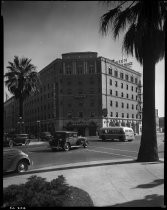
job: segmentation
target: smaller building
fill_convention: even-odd
[[[164,132],[164,117],[159,117],[159,130],[160,132]]]

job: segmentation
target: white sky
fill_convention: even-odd
[[[38,71],[42,69],[56,58],[61,58],[61,54],[70,52],[87,51],[91,51],[98,52],[98,55],[111,59],[119,60],[122,59],[121,43],[123,35],[122,33],[116,41],[113,40],[111,33],[107,36],[102,36],[99,32],[100,18],[107,10],[107,6],[100,4],[96,1],[16,1],[2,2],[1,12],[4,19],[4,73],[7,71],[6,66],[8,65],[8,61],[12,61],[15,55],[21,57],[23,56],[32,59],[32,63],[36,66]],[[164,116],[164,63],[164,59],[156,65],[156,89],[155,93],[156,99],[156,105],[160,118]],[[133,57],[128,57],[128,61],[128,62],[133,61],[133,69],[142,73],[142,67]],[[10,97],[11,95],[4,86],[4,100],[6,99],[5,94],[6,92]],[[125,54],[123,58],[127,58]]]

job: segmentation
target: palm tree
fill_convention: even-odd
[[[146,161],[155,161],[159,160],[158,154],[157,141],[156,131],[155,110],[155,64],[163,58],[165,53],[165,37],[166,15],[166,1],[153,1],[149,2],[145,1],[119,1],[117,5],[106,13],[101,17],[100,28],[101,33],[106,35],[108,31],[108,28],[110,25],[113,31],[114,40],[118,37],[121,30],[123,31],[127,28],[123,41],[122,45],[122,49],[128,54],[135,55],[136,59],[143,65],[143,108],[142,129],[142,133],[140,146],[138,154],[137,161],[145,162]]]
[[[8,62],[9,64],[9,66],[7,66],[8,71],[4,76],[7,80],[6,79],[5,84],[8,88],[9,92],[11,92],[19,102],[19,118],[23,119],[23,104],[25,99],[30,95],[34,94],[34,93],[39,91],[40,81],[38,74],[36,71],[36,67],[32,64],[31,63],[31,59],[25,58],[24,57],[19,59],[18,56],[14,56],[14,61],[12,62]]]

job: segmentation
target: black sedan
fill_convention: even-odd
[[[69,131],[58,131],[54,133],[53,139],[50,140],[49,143],[52,150],[52,151],[58,149],[56,150],[63,149],[65,151],[69,151],[72,147],[76,147],[83,146],[85,148],[87,147],[88,143],[87,139],[86,137],[78,136],[78,134],[77,132]]]

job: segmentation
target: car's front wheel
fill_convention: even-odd
[[[28,170],[28,165],[27,161],[23,160],[22,160],[18,162],[20,163],[17,164],[16,171],[18,173],[22,173]]]
[[[66,142],[63,147],[64,151],[69,151],[70,150],[70,146],[69,143]]]
[[[87,148],[88,146],[87,142],[84,142],[83,145],[84,148]]]
[[[12,148],[14,144],[12,139],[11,141],[10,139],[9,143],[9,147],[11,147]]]

